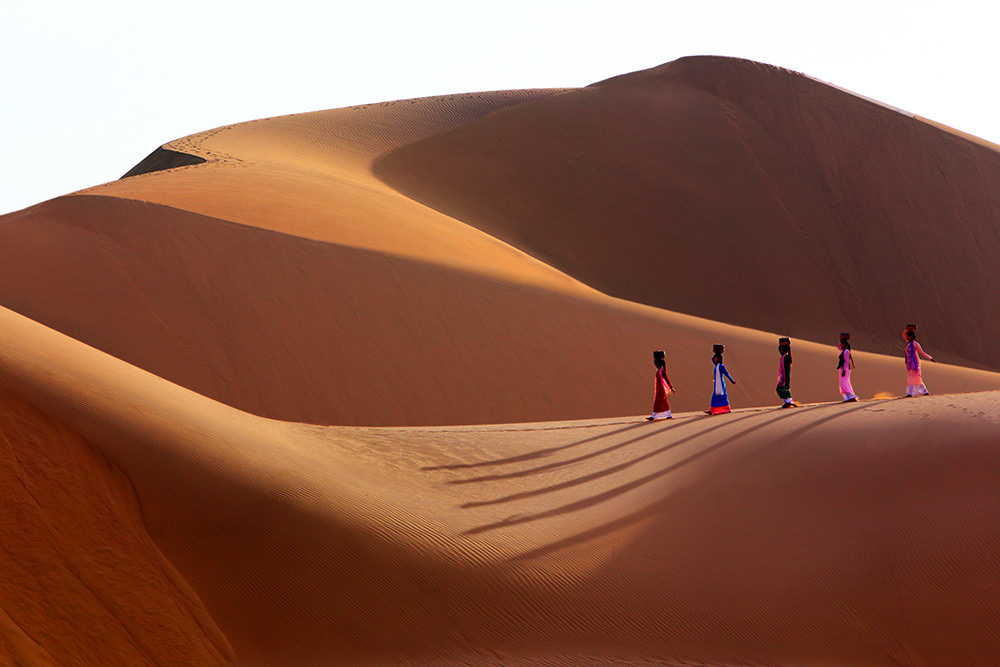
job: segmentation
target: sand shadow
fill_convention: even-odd
[[[633,444],[642,440],[659,434],[666,430],[674,431],[687,425],[695,424],[701,421],[699,417],[693,417],[665,424],[660,428],[647,426],[650,430],[643,434],[600,450],[568,459],[557,461],[529,469],[449,481],[448,484],[457,485],[519,478],[541,473],[601,456]],[[629,429],[622,429],[618,431],[560,447],[559,449],[574,447],[622,432]]]
[[[786,420],[782,419],[765,422],[724,440],[662,470],[594,497],[568,504],[540,514],[517,518],[504,522],[499,522],[468,532],[481,532],[519,523],[524,523],[586,508],[672,472],[685,465],[742,438],[749,433]],[[511,563],[530,560],[563,550],[633,525],[654,516],[671,503],[672,499],[666,498],[651,504],[629,515],[545,546],[534,549],[510,558],[507,562]],[[786,443],[821,425],[845,416],[850,413],[870,407],[868,403],[859,403],[851,407],[844,409],[805,425],[787,434],[781,441]],[[793,414],[800,414],[824,407],[832,408],[842,403],[818,405],[800,410]]]
[[[610,431],[575,442],[543,449],[528,453],[505,458],[471,463],[455,464],[421,467],[422,471],[462,470],[518,463],[548,456],[553,453],[582,445],[644,426],[648,426],[648,422],[638,422],[616,430]]]
[[[737,417],[726,419],[697,433],[693,434],[672,442],[657,449],[632,459],[605,469],[553,485],[533,490],[521,492],[492,500],[471,502],[463,504],[461,508],[469,508],[499,504],[550,493],[593,481],[619,472],[700,437],[710,432],[765,413],[752,413]],[[579,457],[575,460],[582,460],[604,454],[633,444],[638,441],[656,434],[650,433],[618,444],[585,457]]]

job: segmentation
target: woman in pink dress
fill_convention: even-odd
[[[851,383],[851,372],[854,367],[851,349],[849,333],[841,333],[838,348],[840,352],[838,360],[839,384],[840,392],[843,398],[843,402],[855,402],[858,400]]]
[[[903,335],[906,342],[905,361],[908,374],[906,397],[913,397],[919,395],[929,395],[929,392],[923,382],[920,367],[920,355],[934,363],[934,358],[925,352],[916,340],[916,325],[908,324]]]
[[[672,393],[674,389],[666,373],[665,366],[665,352],[661,350],[653,351],[653,362],[656,369],[655,380],[654,403],[652,415],[646,418],[649,421],[668,419],[672,418],[670,407],[667,398],[667,394]]]

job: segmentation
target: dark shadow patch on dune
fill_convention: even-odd
[[[660,478],[713,452],[738,442],[751,433],[781,423],[782,418],[769,420],[744,429],[738,433],[707,446],[682,460],[640,478],[587,498],[537,514],[522,516],[469,530],[467,534],[480,533],[514,524],[525,523],[589,507]],[[669,505],[671,499],[665,498],[635,512],[548,545],[544,545],[508,559],[511,563],[535,559],[578,545],[640,522],[661,512]],[[770,447],[793,443],[805,433],[833,420],[839,419],[850,413],[871,407],[863,404],[858,404],[814,420],[784,435],[772,443]],[[794,413],[799,415],[818,409],[840,404],[819,404]],[[677,442],[665,446],[662,451],[681,443]],[[696,434],[685,439],[689,440],[702,434]]]
[[[205,158],[181,152],[159,147],[121,177],[122,179],[143,174],[166,170],[184,166],[196,165],[206,162]]]
[[[639,422],[620,429],[601,433],[595,436],[574,442],[514,456],[495,460],[436,466],[429,466],[421,469],[426,471],[447,470],[457,470],[499,465],[520,462],[545,457],[555,452],[588,443],[646,425],[646,422]],[[453,484],[467,483],[474,481],[482,481],[486,478],[475,478],[467,480],[457,480],[448,483]],[[523,476],[519,472],[512,476]]]

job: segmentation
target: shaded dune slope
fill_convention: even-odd
[[[1000,262],[1000,152],[990,146],[791,71],[735,59],[696,56],[498,112],[401,148],[378,160],[374,169],[383,180],[422,202],[501,238],[592,286],[619,297],[703,317],[825,342],[844,329],[853,331],[859,348],[888,353],[895,349],[903,323],[918,321],[925,342],[947,360],[1000,369],[1000,352],[993,343],[1000,315],[992,305],[1000,295],[993,268]]]
[[[0,661],[4,664],[184,664],[197,665],[220,664],[233,656],[231,648],[210,617],[200,599],[163,556],[146,531],[132,486],[122,472],[74,431],[44,415],[23,400],[4,391],[0,393],[0,545],[0,569]]]
[[[123,179],[143,174],[199,164],[206,162],[204,158],[160,147],[155,150],[148,156],[122,176]]]
[[[84,346],[8,311],[1,311],[0,375],[5,385],[42,404],[102,449],[133,481],[150,533],[202,596],[242,662],[273,664],[293,662],[575,664],[616,660],[639,663],[896,664],[990,663],[1000,644],[1000,562],[995,528],[1000,512],[994,481],[1000,469],[1000,393],[806,407],[796,412],[748,411],[724,419],[684,416],[672,423],[649,425],[610,420],[494,427],[399,429],[322,428],[260,419],[201,397]]]

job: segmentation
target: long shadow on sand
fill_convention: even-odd
[[[518,516],[471,529],[465,534],[475,534],[510,526],[544,519],[584,509],[606,501],[614,497],[638,488],[669,474],[690,463],[737,441],[749,434],[773,424],[783,422],[787,419],[819,409],[832,407],[829,403],[800,409],[789,415],[784,415],[778,420],[772,419],[744,430],[735,435],[720,441],[695,453],[688,457],[663,469],[591,497],[535,514]],[[535,492],[524,492],[529,495],[536,495],[592,480],[604,476],[604,471]],[[841,411],[834,415],[817,421],[792,433],[787,437],[794,437],[820,424],[858,409],[870,406],[860,403],[857,407]],[[480,504],[490,504],[512,500],[513,496],[504,499]],[[689,441],[710,431],[707,430],[684,440]],[[751,416],[770,415],[766,412],[746,416],[740,419],[745,419]],[[728,420],[726,424],[733,424],[737,420]],[[663,449],[667,449],[677,443],[672,443]],[[614,467],[620,469],[623,465]]]
[[[671,442],[662,447],[606,469],[553,485],[533,490],[521,492],[493,500],[468,502],[461,506],[465,508],[493,505],[545,494],[557,491],[593,481],[624,470],[643,461],[656,456],[713,431],[765,413],[753,413],[726,419],[699,432]],[[662,430],[643,435],[590,454],[543,467],[549,469],[599,456],[633,444],[643,439],[662,433]],[[534,471],[525,471],[522,473],[514,473],[459,481],[454,483],[464,483],[470,481],[482,481],[523,476]],[[698,423],[702,420],[692,419],[691,423]],[[676,427],[669,430],[674,431]]]
[[[554,462],[528,469],[505,473],[500,473],[450,481],[449,484],[457,485],[517,478],[533,475],[601,456],[625,447],[668,430],[672,432],[687,425],[703,423],[701,417],[692,417],[675,421],[660,428],[647,425],[648,432],[612,446],[572,458]],[[577,446],[621,433],[630,429],[621,429],[616,431],[555,448],[553,450],[564,449]],[[747,417],[747,416],[726,420],[727,424]]]
[[[586,508],[664,476],[691,462],[738,440],[747,434],[774,424],[779,420],[772,419],[724,440],[662,470],[588,499],[568,504],[543,513],[492,524],[468,531],[479,533],[513,524],[524,523]],[[588,541],[629,526],[656,515],[669,505],[672,500],[668,498],[653,503],[629,515],[545,546],[511,557],[508,562],[526,561],[553,553]],[[871,403],[860,403],[855,406],[841,410],[796,429],[781,439],[786,443],[821,425],[845,416],[850,413],[870,407]],[[823,407],[830,408],[841,404],[827,404],[801,410],[794,414],[799,414]],[[780,422],[792,416],[782,417]]]
[[[616,430],[606,432],[575,442],[543,449],[528,453],[506,458],[480,462],[421,467],[422,471],[461,470],[502,465],[521,462],[544,457],[556,452],[579,446],[644,426],[649,427],[645,422],[639,422]]]

